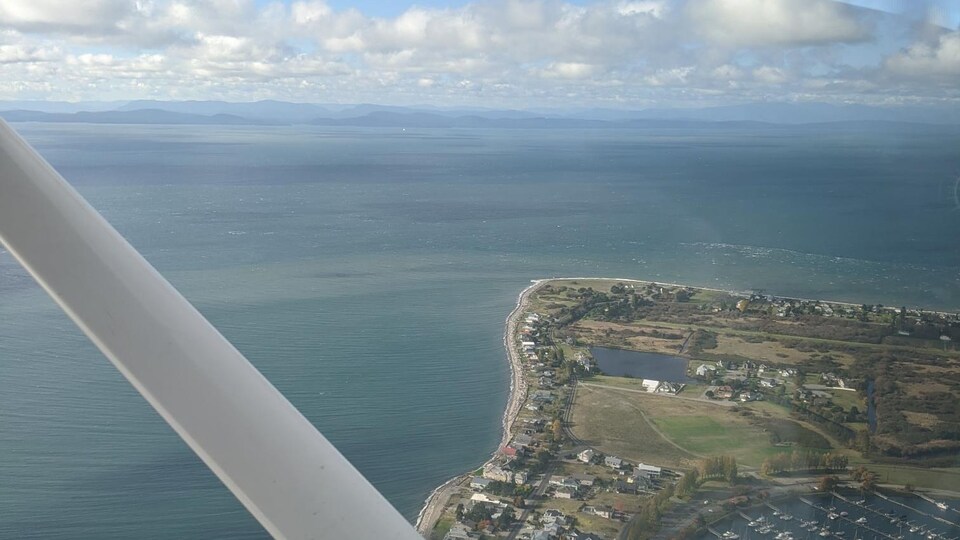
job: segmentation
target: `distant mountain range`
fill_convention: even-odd
[[[721,124],[728,127],[792,125],[834,123],[906,123],[960,126],[960,107],[879,107],[817,103],[758,103],[707,108],[626,110],[608,109],[544,110],[505,110],[474,108],[442,108],[430,106],[401,107],[366,104],[351,105],[294,103],[271,100],[241,103],[214,101],[159,101],[142,100],[126,102],[56,102],[20,101],[0,102],[0,117],[12,122],[64,122],[121,124],[267,125],[304,124],[334,126],[419,128],[614,128],[693,127],[705,124]]]

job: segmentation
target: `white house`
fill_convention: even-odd
[[[477,490],[482,490],[486,488],[493,480],[489,478],[479,477],[474,477],[470,483],[470,488]]]
[[[582,451],[578,454],[578,460],[584,463],[588,463],[588,464],[592,462],[595,456],[595,451],[589,448]]]
[[[621,468],[622,464],[622,460],[615,456],[606,456],[604,460],[605,465],[615,469]]]
[[[639,463],[635,468],[635,472],[642,474],[648,477],[659,477],[662,472],[662,468],[660,467]]]

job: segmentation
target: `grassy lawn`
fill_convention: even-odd
[[[580,386],[574,410],[574,434],[603,451],[631,459],[671,467],[685,467],[701,456],[732,454],[744,465],[757,467],[769,456],[796,448],[774,446],[769,439],[774,428],[782,434],[799,436],[808,431],[824,435],[812,426],[790,419],[786,409],[766,402],[758,402],[739,408],[755,411],[751,417],[741,414],[737,408],[720,406],[714,403],[693,401],[662,396],[621,391],[616,389]],[[638,388],[639,381],[612,377],[596,377],[590,381],[622,388]],[[831,445],[836,442],[827,437]]]
[[[848,412],[852,406],[856,406],[861,412],[866,411],[867,407],[865,401],[859,396],[858,392],[846,390],[835,390],[830,391],[833,396],[832,399],[833,403],[842,407]]]
[[[922,468],[888,464],[879,464],[867,462],[861,458],[856,462],[851,458],[851,466],[863,465],[878,474],[880,483],[886,483],[902,485],[910,484],[916,487],[956,491],[960,485],[960,467],[954,468]]]
[[[673,416],[657,417],[654,422],[674,442],[694,453],[706,455],[733,454],[740,463],[758,467],[766,457],[783,450],[770,445],[767,435],[755,426],[740,420],[727,411],[721,415]]]
[[[642,395],[607,389],[581,386],[577,391],[572,420],[572,430],[576,436],[605,453],[617,455],[635,461],[641,461],[669,467],[684,467],[697,457],[671,444],[659,434],[644,418],[640,413],[637,397],[647,397]]]
[[[431,532],[430,537],[431,540],[442,540],[454,523],[454,518],[450,516],[445,516],[440,518]]]

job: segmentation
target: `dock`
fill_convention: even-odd
[[[956,527],[957,524],[935,515],[927,513],[909,506],[893,499],[879,492],[874,493],[879,497],[916,513],[943,523],[952,527]]]
[[[889,540],[894,540],[894,537],[890,535],[873,528],[866,524],[858,523],[854,520],[849,519],[849,517],[839,516],[836,519],[848,522],[856,527],[865,529],[875,534],[879,538],[883,538]],[[804,503],[810,506],[826,513],[830,512],[826,508],[816,504],[804,497],[800,497],[799,500]],[[850,502],[841,496],[842,500]],[[875,511],[882,516],[883,514]]]

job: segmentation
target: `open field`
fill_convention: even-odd
[[[623,388],[630,390],[629,382],[622,382],[615,387],[580,386],[574,409],[574,434],[603,451],[631,459],[676,467],[688,465],[695,458],[712,455],[732,454],[744,465],[757,467],[768,457],[776,453],[789,452],[802,446],[775,446],[772,437],[819,449],[828,449],[832,441],[822,433],[806,423],[788,419],[786,409],[762,402],[732,407],[713,403],[619,390]]]
[[[604,452],[632,460],[646,462],[669,467],[686,467],[698,457],[673,444],[662,436],[645,418],[643,409],[638,405],[641,395],[609,389],[580,386],[577,391],[573,412],[571,429],[578,438]]]
[[[570,327],[580,340],[600,345],[605,345],[634,350],[667,354],[678,354],[678,349],[687,333],[686,331],[679,331],[675,328],[633,323],[629,324],[623,324],[590,320],[581,320]],[[655,333],[676,335],[676,337],[670,338],[658,337]]]
[[[877,473],[879,482],[885,484],[910,485],[921,488],[937,489],[956,492],[960,483],[960,467],[948,468],[929,468],[913,467],[890,464],[882,464],[867,462],[859,462],[855,463],[851,459],[851,466],[864,465],[869,469]]]

